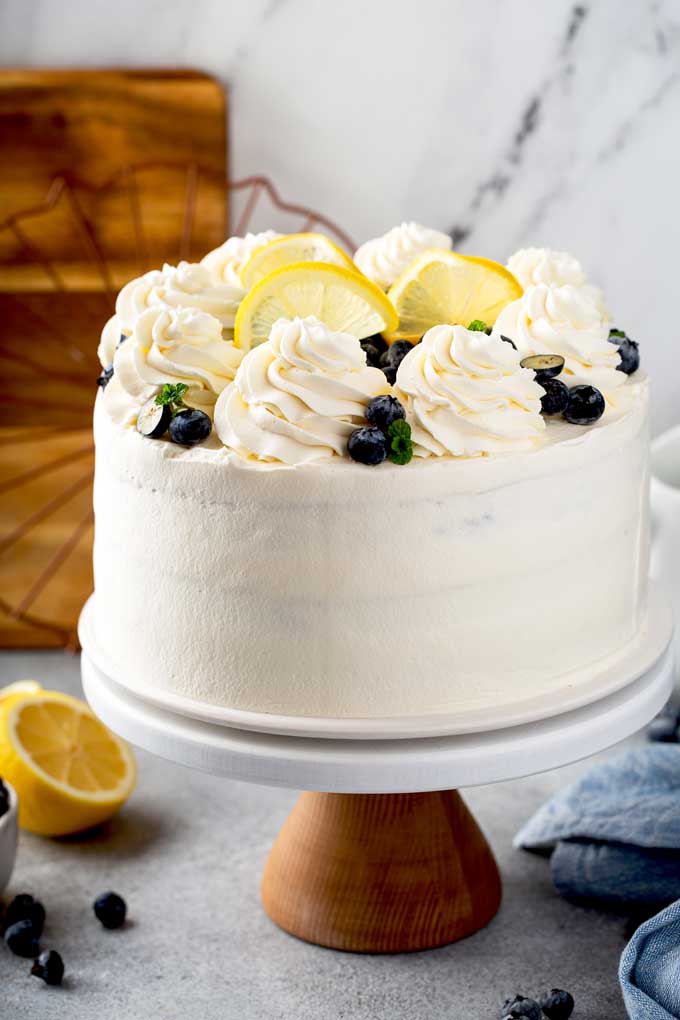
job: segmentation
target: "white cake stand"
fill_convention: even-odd
[[[84,610],[80,625],[83,689],[95,712],[122,737],[166,759],[238,780],[308,790],[301,797],[278,837],[265,868],[262,891],[266,911],[281,928],[310,942],[338,949],[363,952],[395,952],[429,948],[454,941],[483,927],[497,912],[502,890],[497,866],[486,840],[459,795],[456,788],[516,778],[557,767],[591,755],[629,736],[652,718],[669,698],[673,685],[672,622],[671,612],[655,591],[650,615],[631,654],[621,663],[618,682],[603,684],[603,695],[566,711],[527,722],[473,732],[452,733],[449,719],[445,735],[373,739],[303,736],[305,720],[294,720],[295,734],[260,732],[208,720],[208,706],[199,719],[179,711],[171,696],[165,706],[158,694],[152,701],[102,667],[99,649],[92,658],[91,607]],[[413,719],[413,733],[423,733],[423,722]],[[318,732],[317,720],[310,720],[310,733]]]

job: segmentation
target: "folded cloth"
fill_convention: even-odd
[[[619,972],[619,977],[627,1011],[631,1020],[680,1020],[680,899],[654,917],[644,923],[636,932],[621,957]]]
[[[680,897],[680,745],[659,744],[634,749],[596,766],[576,783],[562,791],[540,809],[515,837],[515,845],[530,850],[554,850],[551,863],[553,879],[558,890],[568,898],[611,906],[649,906],[657,909]]]

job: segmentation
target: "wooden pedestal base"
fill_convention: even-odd
[[[261,893],[265,910],[277,925],[301,939],[327,947],[354,952],[390,953],[428,949],[458,940],[485,926],[498,910],[501,897],[501,882],[496,862],[482,832],[456,791],[404,794],[302,794],[276,840],[265,869]]]

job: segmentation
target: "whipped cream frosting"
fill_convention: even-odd
[[[608,315],[602,291],[590,283],[580,262],[569,253],[546,248],[531,247],[519,250],[508,259],[507,267],[524,289],[537,284],[553,286],[571,285],[579,288],[583,288],[605,317]]]
[[[280,319],[274,324],[268,341],[253,349],[244,357],[233,384],[221,394],[215,407],[215,428],[223,444],[243,457],[295,466],[337,455],[345,457],[348,438],[354,429],[365,422],[365,409],[372,397],[391,392],[381,369],[367,367],[365,354],[356,338],[348,334],[334,332],[314,317],[289,319]]]
[[[499,337],[468,330],[462,326],[440,325],[431,328],[400,364],[396,380],[397,394],[407,408],[407,417],[411,424],[416,456],[439,456],[470,457],[531,449],[539,443],[545,424],[540,413],[543,390],[535,381],[533,372],[520,366],[521,355]]]
[[[625,383],[627,376],[616,369],[621,360],[617,347],[608,341],[609,320],[587,289],[570,284],[555,286],[540,283],[528,287],[522,296],[501,311],[494,328],[494,335],[504,335],[512,339],[523,357],[532,354],[557,354],[565,358],[565,367],[562,378],[568,385],[583,384],[594,385],[606,395]]]
[[[368,241],[359,247],[354,256],[354,262],[363,274],[383,289],[388,289],[416,256],[429,249],[450,249],[452,245],[451,238],[446,234],[410,221],[395,227],[382,236]]]
[[[272,229],[258,233],[247,233],[244,237],[238,236],[233,236],[226,240],[222,245],[208,253],[201,261],[201,265],[208,270],[214,282],[219,284],[225,283],[235,287],[241,287],[240,273],[242,268],[252,255],[270,241],[283,236]]]
[[[218,319],[198,308],[165,309],[149,308],[136,319],[132,334],[118,346],[113,359],[114,374],[103,393],[104,405],[113,420],[126,425],[135,424],[140,407],[167,383],[185,383],[189,388],[184,398],[187,404],[211,413],[217,397],[234,379],[243,354],[231,341],[223,338],[221,323]]]

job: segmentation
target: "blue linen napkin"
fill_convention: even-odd
[[[561,792],[539,810],[515,837],[515,846],[539,852],[552,852],[551,865],[553,880],[558,891],[570,900],[637,913],[666,908],[639,927],[622,956],[619,975],[630,1020],[680,1020],[680,745],[658,744],[634,749],[596,766],[578,781]]]
[[[553,879],[558,890],[567,898],[610,906],[664,906],[680,897],[680,745],[659,744],[636,748],[596,766],[578,781],[559,793],[536,813],[515,837],[515,845],[529,850],[548,851],[555,847],[551,862]]]
[[[680,1020],[680,899],[639,927],[622,955],[619,970],[619,977],[626,1007],[631,1020]]]

